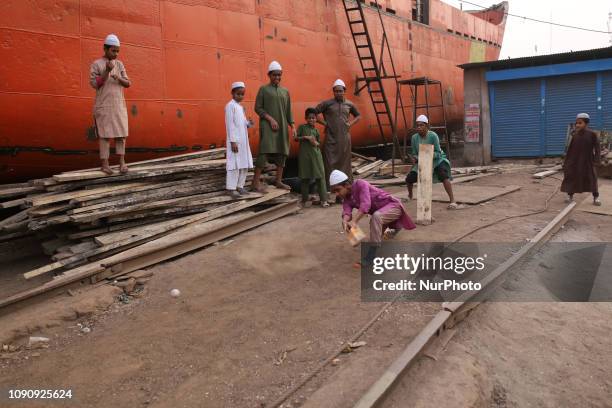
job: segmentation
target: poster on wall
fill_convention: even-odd
[[[465,142],[472,143],[479,143],[480,127],[479,129],[480,121],[480,108],[479,104],[471,104],[465,107]]]

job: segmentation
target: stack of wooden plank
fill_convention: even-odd
[[[378,172],[380,167],[385,163],[383,160],[377,160],[374,158],[363,156],[353,152],[352,155],[352,163],[353,175],[357,177],[354,178],[365,178],[369,176]]]
[[[58,273],[81,265],[104,260],[157,241],[177,232],[195,228],[202,231],[251,217],[254,213],[277,203],[288,191],[271,190],[268,194],[249,193],[235,200],[225,193],[225,149],[214,149],[130,164],[128,174],[120,174],[116,168],[113,175],[107,176],[98,169],[67,172],[44,179],[0,189],[0,196],[10,200],[21,199],[21,211],[0,222],[0,241],[26,235],[35,235],[40,239],[44,252],[52,257],[50,264],[25,273],[26,279],[52,272]],[[175,236],[172,242],[180,242],[180,237]]]

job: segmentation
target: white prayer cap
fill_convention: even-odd
[[[586,119],[590,120],[590,118],[589,114],[585,113],[580,113],[577,115],[577,119]]]
[[[268,72],[277,71],[282,71],[282,67],[279,62],[275,61],[272,61],[269,66],[268,68]]]
[[[245,83],[239,81],[237,82],[232,83],[231,88],[233,90],[237,88],[245,88]]]
[[[104,42],[104,45],[115,46],[119,47],[120,46],[120,42],[118,38],[115,34],[109,34],[106,38]]]
[[[337,79],[334,83],[332,87],[333,88],[335,88],[337,86],[341,86],[346,89],[346,86],[343,80],[341,79]]]
[[[428,119],[426,115],[421,115],[417,117],[416,122],[420,122],[428,124],[429,123]]]
[[[330,180],[329,178],[330,186],[334,186],[339,184],[348,180],[348,176],[346,174],[339,170],[333,170],[330,175]]]

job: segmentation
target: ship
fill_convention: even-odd
[[[295,122],[302,123],[304,110],[332,96],[332,84],[339,77],[347,83],[347,97],[354,102],[363,118],[351,131],[353,146],[364,146],[381,141],[374,110],[367,92],[355,93],[362,73],[345,11],[344,0],[3,0],[0,4],[0,182],[6,183],[44,177],[64,171],[98,166],[99,161],[92,114],[95,92],[89,84],[89,65],[102,55],[103,38],[113,32],[121,39],[120,58],[124,63],[133,85],[125,91],[129,122],[127,162],[225,146],[224,106],[230,99],[230,83],[243,80],[247,86],[244,104],[249,117],[255,118],[254,102],[258,87],[267,82],[266,70],[270,61],[277,60],[284,66],[282,84],[289,89]],[[459,64],[499,59],[509,3],[503,2],[478,11],[463,11],[439,0],[383,0],[362,2],[373,44],[380,44],[384,26],[397,74],[404,79],[426,76],[442,82],[448,128],[461,129],[463,118],[463,77]],[[251,148],[257,152],[258,128],[250,132]],[[395,85],[391,83],[389,100],[393,102]],[[298,145],[292,144],[291,154],[296,155]]]

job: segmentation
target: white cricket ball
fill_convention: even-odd
[[[176,289],[172,289],[170,292],[170,295],[175,298],[180,296],[180,290]]]

